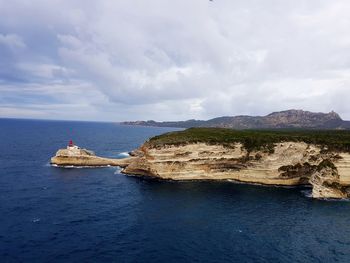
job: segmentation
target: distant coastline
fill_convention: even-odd
[[[245,115],[237,116],[226,116],[205,120],[170,121],[160,122],[152,120],[144,121],[130,121],[120,122],[123,125],[162,127],[184,128],[199,127],[212,127],[238,129],[329,129],[333,130],[342,129],[350,130],[350,121],[345,121],[334,111],[327,113],[318,113],[300,110],[285,110],[287,111],[274,112],[265,116],[249,116]]]

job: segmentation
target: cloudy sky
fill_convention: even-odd
[[[113,121],[149,119],[161,120],[206,119],[217,116],[242,114],[263,115],[271,112],[293,108],[321,112],[337,111],[344,119],[350,119],[350,0],[213,0],[101,0],[95,1],[69,0],[0,0],[0,117]]]

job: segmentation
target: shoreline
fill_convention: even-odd
[[[238,131],[227,129],[190,128],[186,130],[167,133],[149,139],[137,149],[129,152],[130,156],[120,159],[105,158],[97,156],[91,151],[82,149],[70,142],[66,149],[60,149],[51,160],[51,164],[55,164],[65,168],[70,168],[74,166],[91,168],[117,166],[122,168],[121,173],[134,176],[176,181],[221,181],[230,180],[244,184],[249,184],[271,186],[292,187],[308,185],[312,188],[312,197],[317,198],[350,198],[350,155],[348,141],[350,137],[350,133],[336,133],[337,137],[332,133],[326,132],[310,133],[310,131],[304,132]]]

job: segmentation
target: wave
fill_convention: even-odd
[[[131,155],[127,152],[122,152],[117,155],[119,157],[126,158],[124,157],[128,157]]]
[[[52,166],[49,160],[48,162],[44,164],[44,167],[48,167]]]
[[[308,198],[312,198],[312,189],[305,189],[307,190],[302,190],[301,192],[304,196]]]
[[[39,218],[33,218],[32,221],[33,223],[37,223],[41,221],[41,219]]]
[[[340,198],[342,199],[334,198],[318,198],[317,200],[325,201],[340,202],[349,202],[350,200],[349,198]],[[302,190],[301,192],[304,196],[308,198],[312,198],[313,200],[312,193],[312,189],[308,189],[306,190]]]
[[[122,168],[118,167],[117,167],[114,173],[115,174],[120,174],[122,170]]]
[[[95,166],[79,166],[67,165],[63,165],[51,164],[52,167],[62,168],[75,169],[83,169],[90,168],[88,169],[99,168],[105,168],[112,167],[111,165],[107,165]]]

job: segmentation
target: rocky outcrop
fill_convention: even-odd
[[[348,186],[340,184],[340,177],[336,167],[335,167],[333,163],[328,160],[323,160],[316,169],[311,175],[309,182],[313,187],[312,192],[312,196],[316,198],[321,198],[325,197],[330,198],[347,198],[349,194],[348,190],[350,189]]]
[[[91,167],[96,166],[117,166],[124,167],[128,165],[133,158],[118,159],[104,158],[97,156],[91,151],[74,146],[75,147],[67,147],[67,149],[62,149],[58,150],[55,156],[51,158],[51,164],[61,166],[89,166]]]
[[[129,174],[154,177],[163,179],[180,180],[225,180],[229,179],[249,183],[290,186],[303,185],[309,185],[313,186],[312,195],[316,198],[346,198],[350,196],[350,154],[340,152],[329,152],[315,145],[311,145],[303,142],[282,142],[275,145],[273,149],[247,151],[241,143],[237,143],[226,145],[195,143],[180,145],[167,145],[156,147],[146,143],[133,153],[134,157],[123,169],[124,173]]]

